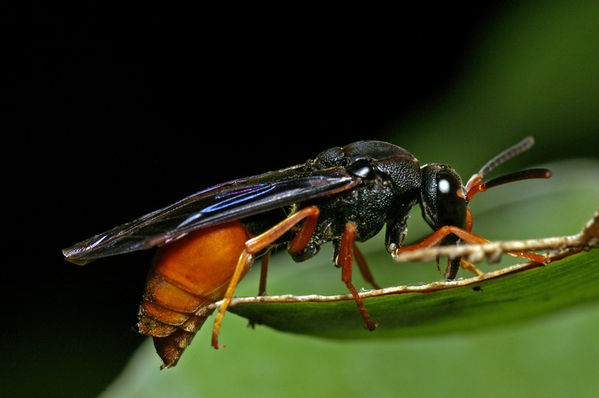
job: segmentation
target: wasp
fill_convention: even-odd
[[[341,278],[354,298],[367,330],[377,328],[352,282],[352,267],[354,258],[366,282],[378,289],[367,264],[355,243],[369,240],[386,225],[385,242],[387,251],[392,254],[437,245],[488,242],[472,232],[472,217],[468,205],[475,194],[504,183],[533,178],[548,178],[552,173],[546,169],[529,169],[504,175],[486,182],[481,181],[494,168],[531,147],[535,141],[530,136],[494,157],[464,185],[456,171],[444,164],[432,163],[421,166],[413,154],[398,146],[382,141],[361,141],[325,150],[305,163],[280,170],[231,181],[203,190],[166,207],[104,232],[62,251],[67,260],[81,264],[100,258],[158,247],[147,279],[139,312],[138,330],[141,334],[152,336],[156,350],[166,368],[176,365],[183,352],[212,311],[201,311],[205,307],[222,300],[215,319],[212,334],[212,346],[219,349],[218,335],[223,317],[239,282],[257,259],[263,258],[259,295],[265,295],[266,272],[270,251],[284,245],[294,261],[303,261],[316,255],[323,243],[332,242],[334,249],[333,264],[341,268]],[[424,219],[434,232],[421,242],[403,248],[409,213],[418,202]],[[447,279],[454,279],[460,267],[467,268],[467,261],[457,258],[449,261],[445,275]],[[530,252],[513,252],[509,254],[545,263],[546,257]]]

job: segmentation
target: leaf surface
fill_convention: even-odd
[[[375,332],[366,331],[355,303],[351,300],[327,302],[274,303],[258,303],[238,304],[229,310],[252,321],[283,331],[333,338],[376,338],[429,335],[471,331],[529,319],[578,304],[599,300],[599,249],[574,255],[547,265],[460,287],[451,287],[428,293],[405,293],[366,298],[364,303],[370,315],[381,324]]]

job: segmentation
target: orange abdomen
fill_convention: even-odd
[[[154,337],[154,343],[157,351],[164,363],[163,367],[170,367],[176,364],[182,353],[211,312],[196,315],[202,308],[223,298],[240,256],[249,237],[245,228],[241,222],[235,221],[198,230],[158,250],[148,277],[140,309],[138,326],[140,333]]]

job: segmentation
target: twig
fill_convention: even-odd
[[[564,253],[590,249],[599,246],[599,208],[585,225],[580,233],[568,236],[523,240],[489,242],[484,244],[472,244],[464,245],[440,246],[405,252],[394,252],[392,256],[395,262],[426,261],[445,256],[450,258],[463,257],[470,262],[479,262],[485,258],[490,263],[498,262],[505,252],[518,251],[547,250],[554,254],[551,258],[562,258]]]
[[[414,286],[408,286],[404,285],[366,291],[358,293],[362,299],[377,297],[388,295],[411,293],[425,293],[452,288],[467,286],[506,275],[534,268],[540,267],[543,265],[532,262],[526,262],[528,263],[517,264],[470,278],[451,281],[438,281],[427,284]],[[262,296],[250,297],[237,297],[232,299],[229,306],[233,306],[238,304],[257,303],[293,303],[316,302],[332,302],[348,300],[353,300],[352,294],[342,294],[340,295],[305,295],[301,296],[289,295]],[[212,304],[202,309],[200,315],[208,313],[220,306],[221,301]]]

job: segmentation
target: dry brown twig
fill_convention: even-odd
[[[432,247],[413,251],[393,254],[394,260],[398,262],[417,261],[428,261],[436,258],[446,256],[450,258],[462,257],[471,262],[479,262],[486,258],[489,263],[497,262],[505,252],[516,251],[549,250],[551,260],[559,259],[583,250],[588,250],[599,247],[599,208],[593,216],[584,226],[580,233],[568,236],[512,241],[499,241],[482,244]],[[375,297],[393,294],[414,293],[425,293],[452,288],[466,286],[533,268],[542,267],[543,264],[532,262],[517,264],[469,278],[451,281],[439,281],[427,284],[414,286],[398,286],[359,292],[361,298]],[[313,302],[330,302],[354,299],[350,293],[341,295],[306,295],[302,296],[286,295],[246,297],[239,297],[233,298],[229,305],[248,303],[290,303]],[[203,309],[200,315],[205,314],[219,307],[222,302],[218,301]]]
[[[405,252],[396,252],[392,254],[395,262],[419,261],[426,261],[440,257],[447,257],[451,258],[464,257],[467,261],[477,263],[486,258],[489,263],[495,263],[499,261],[502,254],[512,251],[522,251],[547,250],[553,254],[552,258],[561,258],[566,253],[574,251],[587,250],[599,246],[599,208],[584,226],[580,233],[568,236],[524,240],[506,241],[498,241],[481,244],[474,244],[455,246],[440,246]]]

